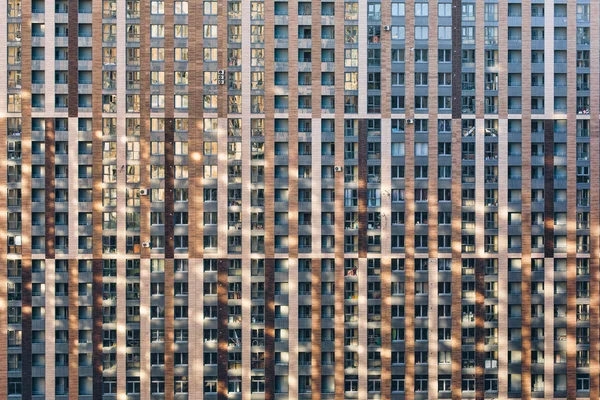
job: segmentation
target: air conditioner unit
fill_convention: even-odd
[[[148,242],[142,242],[142,247],[146,248],[150,248],[150,243]]]
[[[384,25],[383,28],[384,31],[389,31],[391,30],[391,26],[387,25]]]
[[[336,166],[335,169],[336,172],[341,172],[343,171],[343,167],[339,166]]]
[[[406,123],[409,124],[414,124],[414,119],[406,119]]]
[[[147,189],[140,189],[140,195],[143,196],[147,196],[149,194],[149,190]]]

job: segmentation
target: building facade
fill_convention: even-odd
[[[1,0],[0,9],[0,99],[0,183],[0,398],[45,399],[418,399],[599,398],[600,105],[590,100],[600,98],[600,2],[587,0],[348,0],[344,1],[214,0]]]

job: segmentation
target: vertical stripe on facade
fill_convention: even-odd
[[[311,111],[312,165],[313,171],[320,171],[321,159],[321,83],[320,76],[322,68],[321,43],[321,2],[311,2],[312,57],[311,62]],[[312,309],[311,320],[311,395],[313,399],[320,399],[322,391],[322,368],[321,364],[322,344],[321,316],[322,298],[321,294],[322,260],[314,257],[311,261],[311,305]],[[321,190],[321,179],[313,179],[311,196],[312,202],[312,215],[311,226],[313,227],[311,248],[314,255],[320,253],[321,245],[321,234],[320,230],[321,220],[320,210]],[[336,285],[336,290],[340,287]]]
[[[69,390],[69,398],[74,399],[78,397],[79,389],[78,364],[75,360],[78,358],[78,351],[77,340],[79,335],[78,318],[78,300],[76,291],[78,275],[78,264],[76,259],[68,259],[69,282],[68,305],[68,332],[69,374],[68,378]],[[79,41],[78,0],[69,0],[68,11],[68,70],[69,74],[68,85],[68,113],[69,119],[68,128],[70,133],[76,133],[71,131],[77,128],[78,106],[78,72],[79,69],[78,52]],[[91,190],[96,191],[100,189],[94,186]],[[101,168],[101,165],[93,168],[95,169]],[[96,202],[94,206],[98,207],[100,205]],[[69,144],[74,141],[69,140]],[[76,245],[73,242],[71,246]]]
[[[599,104],[595,102],[590,102],[590,119],[590,199],[591,203],[590,212],[590,266],[590,304],[589,308],[590,316],[590,398],[598,398],[600,390],[600,376],[599,353],[600,330],[599,309],[600,305],[599,298],[596,294],[600,294],[599,270],[600,254],[600,180],[600,159],[594,154],[600,154],[599,126],[600,110]],[[590,28],[591,32],[590,49],[591,70],[590,77],[590,99],[597,99],[600,95],[600,26],[592,24]],[[600,17],[600,4],[593,1],[590,5],[590,21],[598,21]]]
[[[321,39],[321,1],[311,2],[311,39],[312,43],[311,74],[311,125],[312,151],[311,164],[314,172],[320,171],[321,159],[321,81],[320,77],[322,68]],[[322,390],[322,369],[321,362],[322,334],[321,327],[322,321],[321,316],[322,298],[321,293],[322,259],[313,256],[311,263],[311,305],[312,309],[311,320],[311,395],[313,399],[320,399]],[[312,234],[311,250],[313,255],[321,253],[321,179],[313,179],[311,196],[312,210],[311,226],[313,227]],[[336,282],[336,291],[341,287]]]
[[[78,76],[78,30],[79,26],[78,17],[78,0],[69,0],[68,15],[68,30],[69,34],[68,39],[68,63],[69,77],[74,78]],[[68,79],[68,113],[69,117],[78,117],[78,83],[77,79]]]
[[[45,299],[45,315],[46,319],[44,328],[48,332],[54,332],[55,328],[55,265],[54,261],[55,255],[55,150],[55,142],[54,119],[47,117],[45,121],[45,213],[45,282],[46,286]],[[54,335],[51,334],[46,336],[46,341],[47,365],[51,365],[55,364],[55,344]],[[45,395],[51,400],[54,396],[55,392],[55,376],[54,371],[46,370]]]
[[[438,267],[438,227],[436,220],[438,213],[438,119],[439,106],[437,97],[438,79],[438,51],[429,51],[428,78],[431,82],[429,88],[429,112],[428,129],[429,133],[428,151],[428,244],[428,339],[428,395],[436,398],[438,391],[438,366],[436,361],[438,357],[438,283],[439,278]],[[438,0],[431,0],[429,7],[429,24],[433,27],[438,26]],[[435,29],[429,29],[429,47],[434,49],[438,48],[438,34]]]
[[[452,369],[451,377],[452,381],[452,399],[457,400],[461,398],[462,382],[462,358],[461,339],[462,335],[461,326],[461,299],[458,295],[461,291],[461,276],[462,272],[461,257],[461,186],[457,183],[461,181],[461,155],[462,131],[461,127],[462,107],[461,64],[462,54],[462,13],[460,0],[452,0],[452,133],[451,151],[452,155],[452,191],[451,195],[452,201],[452,230],[451,239],[452,255],[451,268],[452,272],[451,291],[453,293],[451,310],[452,323],[451,327]]]
[[[532,249],[531,230],[531,190],[532,186],[531,177],[531,74],[522,74],[522,144],[521,148],[522,154],[521,158],[522,168],[522,182],[521,199],[522,203],[521,214],[522,218],[521,225],[522,254],[521,265],[521,299],[522,305],[521,309],[522,321],[521,337],[522,343],[522,399],[527,400],[531,399],[531,366],[532,362],[531,355],[532,346],[531,339],[531,307],[532,299],[531,290],[532,266],[531,255]],[[524,0],[522,7],[522,36],[523,40],[522,67],[524,71],[529,71],[531,67],[531,0]]]
[[[150,27],[150,0],[140,0],[140,98],[139,125],[140,135],[139,139],[140,147],[140,177],[141,187],[150,189],[151,185],[150,156],[150,144],[151,140],[150,125],[150,52],[142,50],[150,48],[150,30],[146,27]],[[150,267],[151,262],[150,257],[151,249],[143,246],[140,250],[140,376],[140,398],[147,398],[151,396],[150,335]],[[150,196],[140,196],[140,243],[150,243]]]
[[[498,332],[498,384],[499,398],[505,398],[509,389],[510,378],[519,376],[515,374],[510,374],[508,359],[509,354],[508,347],[509,317],[508,308],[510,303],[508,279],[499,279],[506,276],[509,268],[508,251],[508,175],[509,169],[508,152],[508,74],[506,68],[498,68],[498,110],[488,110],[486,104],[486,112],[498,114],[498,165],[497,169],[498,215],[497,255],[498,259],[498,306],[497,310]],[[508,26],[508,0],[500,0],[498,7],[499,12],[498,17],[498,50],[499,66],[508,64],[508,41],[501,39],[502,26]]]
[[[415,345],[414,341],[415,293],[415,275],[414,226],[415,222],[414,215],[415,186],[414,182],[415,172],[414,148],[415,136],[414,120],[411,124],[407,121],[415,117],[414,110],[415,106],[414,73],[415,68],[414,41],[414,21],[415,13],[413,1],[405,4],[405,30],[406,34],[405,45],[405,116],[406,120],[405,129],[405,241],[405,320],[405,386],[406,400],[414,399],[415,383]]]
[[[554,197],[548,194],[554,193],[554,157],[553,153],[554,145],[554,121],[547,118],[544,122],[544,146],[545,150],[544,155],[544,214],[545,218],[544,225],[544,250],[545,258],[554,258]]]
[[[334,346],[335,356],[334,378],[335,382],[335,400],[343,400],[344,396],[344,282],[344,229],[343,225],[344,207],[344,180],[342,174],[335,174],[335,202],[334,206],[335,216],[334,238],[335,290],[335,316],[334,321],[335,333],[335,342]],[[344,2],[336,2],[334,22],[335,46],[335,126],[335,166],[344,166],[343,148],[344,144],[344,53]]]
[[[0,263],[0,398],[6,398],[8,394],[8,300],[8,262]],[[8,100],[6,95],[0,97],[0,154],[7,154],[7,140],[8,136],[7,111]],[[7,93],[8,89],[8,82],[6,68],[0,69],[0,92]],[[7,247],[7,235],[0,235],[0,258],[3,260],[7,259],[8,248]],[[0,185],[7,188],[7,163],[0,163]],[[8,14],[8,6],[7,2],[0,2],[0,22],[6,22]],[[0,208],[6,210],[8,205],[8,191],[3,189],[0,193]],[[0,29],[0,46],[6,47],[8,36],[8,29]],[[7,233],[7,213],[0,213],[0,230]],[[0,61],[1,65],[6,65],[8,58],[8,51],[0,51]]]
[[[22,163],[24,167],[21,172],[22,214],[21,228],[22,232],[22,283],[21,311],[22,319],[22,363],[21,370],[22,382],[31,382],[32,378],[32,283],[31,236],[31,139],[32,131],[31,112],[32,114],[31,103],[32,78],[31,74],[32,54],[31,44],[32,40],[31,18],[32,6],[31,0],[24,0],[22,4],[21,27],[22,38],[21,45],[22,67],[21,113],[22,117]],[[27,400],[32,396],[32,385],[22,385],[22,399]]]
[[[288,394],[290,398],[298,397],[298,363],[293,361],[298,359],[298,312],[298,294],[299,216],[298,187],[299,189],[299,153],[298,149],[300,132],[299,133],[298,76],[298,51],[291,51],[288,55],[289,59],[288,86],[288,116],[289,124],[288,165],[289,179],[288,190],[289,200],[288,223],[288,257],[288,356],[290,361],[288,368]],[[288,33],[289,31],[288,48],[293,49],[298,48],[298,2],[289,2]],[[313,170],[313,179],[317,179],[316,170]]]
[[[485,354],[484,350],[485,342],[485,330],[484,326],[485,316],[485,308],[484,304],[485,296],[485,266],[486,260],[481,258],[477,258],[475,268],[475,356],[475,398],[478,400],[484,399]]]
[[[92,312],[93,324],[92,332],[93,360],[93,400],[102,400],[103,384],[103,301],[102,293],[103,265],[102,259],[103,255],[102,240],[103,227],[102,206],[102,176],[103,172],[102,135],[102,115],[103,109],[102,100],[102,2],[93,2],[92,7],[92,40],[93,44],[92,51],[92,129],[93,137],[92,141],[93,161],[93,210],[92,214],[93,230],[92,292],[93,298]]]
[[[189,393],[189,398],[198,398],[203,396],[204,388],[203,360],[204,348],[203,313],[203,297],[195,294],[202,293],[204,276],[203,267],[203,215],[204,211],[203,200],[203,119],[204,115],[203,104],[203,71],[204,67],[203,46],[203,3],[192,1],[189,5],[188,23],[189,27],[189,36],[188,40],[189,52],[188,72],[189,82],[188,140],[189,152],[188,163],[189,167],[188,202],[189,269],[188,276],[189,332],[196,332],[189,336],[189,363],[188,367]]]
[[[150,106],[150,72],[151,68],[149,51],[142,51],[150,48],[151,41],[149,29],[140,29],[140,112],[139,116],[140,132],[140,179],[142,187],[150,189],[151,185],[151,172],[150,163],[151,145],[150,118],[151,113]],[[140,388],[141,398],[149,398],[151,391],[151,378],[150,313],[150,282],[151,272],[150,247],[141,247],[140,254],[140,336],[141,340],[140,351]],[[140,196],[140,243],[150,243],[150,208],[151,202],[150,196]],[[140,27],[148,27],[150,23],[150,0],[140,0]]]
[[[554,142],[554,124],[553,120],[547,119],[543,121],[544,137],[544,259],[544,270],[545,274],[544,289],[545,294],[544,308],[547,309],[554,306],[553,292],[554,284],[554,172],[554,158],[553,154]],[[544,348],[545,354],[554,354],[554,331],[550,332],[550,328],[554,330],[554,323],[553,319],[549,318],[544,320],[545,335]],[[554,389],[553,385],[554,377],[554,364],[552,359],[545,363],[545,371],[544,375],[545,389],[545,395],[554,395]]]
[[[322,279],[321,266],[321,259],[311,259],[311,304],[312,308],[311,321],[311,329],[312,333],[311,342],[311,388],[312,398],[316,400],[321,398],[322,386],[321,378],[322,370],[321,347],[322,343],[321,326],[321,308],[322,304],[321,291],[321,283]]]
[[[53,259],[55,256],[54,237],[55,233],[55,183],[55,143],[54,120],[51,118],[46,118],[45,121],[45,210],[45,259]]]
[[[275,284],[274,280],[275,274],[275,258],[265,258],[265,321],[265,400],[269,400],[274,399],[275,387],[275,361],[274,357],[275,347],[275,337],[274,333],[275,327],[275,314],[274,295]]]
[[[576,123],[571,123],[577,119],[577,92],[575,84],[568,84],[567,89],[567,120],[572,122],[567,124],[567,176],[572,178],[567,179],[567,249],[567,270],[566,274],[567,284],[567,308],[566,312],[567,332],[567,398],[577,398],[576,389],[577,368],[576,357],[577,352],[576,339],[576,314],[577,298],[576,287],[577,283],[576,260],[577,245],[576,240],[576,224],[577,206],[576,202],[577,186],[577,180],[571,177],[576,177],[577,164],[576,139]],[[571,83],[576,82],[577,75],[576,71],[577,30],[576,10],[577,2],[567,2],[567,82]]]
[[[165,340],[164,356],[165,362],[164,378],[165,386],[165,400],[173,399],[175,387],[174,366],[174,317],[174,254],[175,250],[174,229],[174,190],[175,182],[174,129],[174,105],[174,38],[175,34],[174,23],[174,5],[166,5],[164,15],[165,38],[164,42],[165,50],[165,83],[164,87],[165,103],[164,123],[165,173],[165,270],[164,278],[165,296],[165,314],[164,318]]]
[[[228,260],[220,258],[217,262],[217,316],[218,320],[217,324],[218,346],[217,356],[218,364],[217,368],[218,390],[217,395],[219,400],[227,399],[228,391],[227,387],[228,381],[228,373],[227,369],[228,363],[228,289]]]
[[[367,258],[367,161],[367,121],[361,118],[358,122],[358,258]],[[366,282],[359,282],[359,284],[366,284]]]
[[[391,397],[392,382],[391,357],[391,306],[391,291],[392,281],[390,252],[391,248],[391,170],[389,166],[391,162],[391,83],[391,35],[384,33],[381,37],[381,133],[381,194],[381,212],[382,216],[381,239],[381,347],[381,394],[383,399]],[[391,25],[391,2],[383,1],[381,5],[381,25]]]
[[[73,400],[78,399],[79,389],[79,369],[78,365],[79,351],[79,311],[78,287],[79,281],[78,264],[78,260],[74,259],[68,259],[68,280],[69,284],[68,289],[68,345],[69,367],[68,383],[69,391],[69,400]]]
[[[268,1],[265,5],[265,18],[264,22],[265,44],[265,94],[264,98],[265,136],[265,227],[264,245],[265,265],[265,277],[264,281],[265,293],[265,327],[264,331],[265,337],[265,400],[270,400],[274,398],[275,378],[274,358],[275,342],[274,338],[275,324],[275,303],[274,294],[275,278],[274,274],[275,266],[274,254],[275,250],[275,231],[274,218],[268,217],[274,214],[275,206],[274,202],[275,186],[274,168],[275,162],[275,155],[274,151],[275,143],[275,96],[274,77],[275,53],[274,49],[275,45],[274,31],[275,17],[275,3]],[[292,146],[289,150],[289,157],[296,156],[291,154]],[[288,170],[288,182],[291,171]],[[288,123],[288,136],[290,127]]]

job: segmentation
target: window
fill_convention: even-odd
[[[251,383],[251,393],[264,393],[265,389],[265,380],[264,376],[252,376]]]
[[[451,40],[452,38],[452,27],[450,26],[439,26],[438,29],[438,39],[441,40]]]
[[[175,12],[174,10],[175,15],[187,15],[188,13],[188,2],[186,1],[175,1]]]
[[[405,54],[404,49],[392,49],[392,63],[404,63],[405,59]]]
[[[451,17],[452,15],[451,11],[452,7],[452,3],[439,3],[438,6],[438,17]]]
[[[438,52],[438,62],[441,63],[450,63],[451,61],[451,50],[443,49],[439,49]]]
[[[404,73],[398,72],[393,72],[391,78],[391,82],[392,86],[404,86],[405,82],[405,77]]]
[[[203,37],[208,39],[213,38],[217,38],[217,31],[218,33],[217,25],[204,25],[203,36]],[[205,52],[205,58],[206,56],[206,50]]]
[[[462,43],[465,44],[474,44],[475,42],[475,27],[471,26],[463,26],[462,29]]]
[[[405,3],[396,2],[392,2],[392,16],[395,17],[401,17],[405,16]]]
[[[421,3],[415,2],[414,7],[415,16],[419,17],[420,16],[424,17],[428,16],[428,8],[429,4],[427,3]]]
[[[399,40],[404,40],[405,38],[405,27],[403,26],[392,26],[391,31],[391,33],[392,39]]]
[[[415,26],[415,39],[418,40],[427,40],[429,35],[428,30],[428,26]],[[416,3],[418,4],[427,5],[427,3]]]
[[[158,0],[155,0],[151,1],[151,14],[156,15],[160,15],[164,14],[164,1]]]
[[[218,2],[216,1],[204,1],[204,15],[207,16],[213,15],[217,15],[217,6]]]
[[[474,21],[475,19],[475,4],[462,4],[462,20],[465,21]]]

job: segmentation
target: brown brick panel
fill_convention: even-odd
[[[598,154],[600,154],[599,125],[600,110],[597,102],[592,102],[590,113],[590,147],[592,156],[590,162],[591,185],[590,192],[591,207],[590,212],[590,290],[591,294],[590,299],[590,398],[598,398],[600,390],[599,341],[599,315],[598,310],[600,306],[599,298],[600,292],[599,274],[600,248],[600,183],[599,179],[600,173],[600,160]],[[597,99],[600,95],[600,66],[594,61],[591,65],[590,84],[591,99]],[[596,61],[600,60],[600,26],[591,26],[591,34],[590,59]],[[600,17],[600,6],[596,1],[590,4],[591,16],[591,21],[598,21]]]
[[[189,254],[191,259],[203,258],[203,248],[202,244],[203,238],[203,169],[203,137],[202,133],[203,127],[203,16],[202,3],[196,2],[189,3],[190,13],[188,17],[189,33],[189,61],[188,65],[189,85],[189,128],[188,137],[189,155],[188,159],[189,167],[189,189],[188,210],[189,214],[188,233],[190,241]]]
[[[140,51],[140,147],[140,179],[142,188],[150,189],[150,89],[150,52],[146,51]],[[150,196],[140,196],[140,242],[150,242]],[[150,0],[140,0],[140,27],[148,27],[150,24]],[[150,34],[149,29],[141,29],[140,36],[140,49],[150,49]],[[150,248],[141,248],[141,258],[150,258]],[[147,379],[149,385],[149,377],[141,376],[140,380],[143,388]]]
[[[298,170],[298,134],[298,51],[291,51],[288,55],[289,59],[288,88],[288,123],[289,127],[288,156],[288,168],[289,172],[288,193],[289,197],[288,202],[288,255],[290,260],[297,260],[299,244],[298,239],[299,228],[298,219],[298,185],[299,181]],[[293,300],[291,293],[288,297],[288,305],[290,317],[288,323],[289,330],[294,332],[289,335],[289,358],[294,364],[288,370],[289,391],[291,396],[294,392],[297,393],[298,367],[296,360],[298,359],[297,317],[298,297],[296,292]],[[290,2],[288,26],[289,36],[288,43],[289,49],[298,49],[298,2]],[[297,285],[297,272],[295,272],[295,278],[290,277],[290,281]],[[274,293],[274,276],[272,284]],[[297,264],[293,268],[297,271]],[[313,175],[317,172],[313,170]]]
[[[391,395],[391,349],[392,345],[391,340],[391,260],[389,256],[390,248],[382,249],[381,270],[381,377],[381,395],[383,399],[389,399]],[[391,117],[391,106],[390,102],[391,94],[391,35],[385,33],[381,38],[381,114],[382,119],[387,119]],[[391,25],[391,2],[385,1],[381,3],[381,21],[382,25]],[[387,168],[384,164],[381,168]]]
[[[93,367],[93,400],[102,400],[103,385],[102,364],[102,343],[103,339],[102,326],[103,322],[102,301],[102,279],[103,275],[102,260],[102,166],[102,138],[99,133],[102,129],[102,2],[94,2],[92,7],[93,13],[92,27],[93,55],[92,66],[93,70],[92,97],[92,126],[94,135],[92,140],[93,152],[93,206],[92,218],[93,222],[93,290],[93,328],[92,337],[93,353],[92,357]]]
[[[475,299],[475,315],[476,319],[475,332],[475,347],[476,353],[475,366],[476,380],[475,384],[476,394],[475,398],[478,400],[484,400],[484,385],[485,363],[485,353],[484,349],[485,331],[484,327],[485,315],[485,307],[484,303],[485,297],[485,264],[486,260],[480,258],[476,260],[475,283],[476,298]]]
[[[217,294],[218,302],[217,308],[218,328],[218,341],[217,358],[218,362],[217,373],[218,385],[217,389],[218,391],[217,396],[218,400],[226,400],[228,397],[228,373],[227,369],[228,365],[228,259],[219,259],[217,268],[218,280]]]
[[[367,158],[367,121],[363,119],[359,120],[358,153],[358,254],[359,258],[366,258],[368,246],[367,239]]]
[[[428,184],[428,212],[430,218],[436,218],[438,211],[438,139],[436,134],[438,130],[438,102],[437,98],[438,82],[438,54],[434,51],[429,54],[429,63],[428,78],[430,83],[429,90],[429,114],[428,129],[430,133],[430,139],[428,145],[428,171],[429,175]],[[438,257],[438,227],[437,223],[429,223],[428,238],[429,258],[433,259]],[[430,23],[433,27],[437,25],[437,0],[430,0]],[[430,48],[437,48],[438,44],[438,32],[429,31],[429,44]]]
[[[79,389],[79,371],[78,362],[79,352],[78,347],[79,325],[79,320],[78,309],[79,303],[78,299],[79,295],[78,290],[79,277],[78,268],[78,260],[74,259],[68,259],[68,266],[69,277],[68,296],[68,344],[69,362],[68,366],[69,370],[69,400],[77,400]]]
[[[31,235],[31,168],[23,168],[21,181],[22,195],[22,266],[22,296],[21,300],[22,324],[22,363],[21,374],[23,382],[30,382],[32,377],[32,288]],[[22,126],[22,166],[31,166],[31,61],[32,57],[31,42],[31,0],[24,0],[22,4],[22,40],[21,44],[22,54],[22,90],[23,96],[21,100]],[[22,389],[22,400],[31,399],[32,393],[31,385],[23,384]]]
[[[174,18],[174,6],[165,6],[165,133],[165,238],[165,319],[165,369],[164,373],[165,385],[165,399],[170,400],[174,398],[175,383],[174,372],[174,251],[174,181],[175,177],[174,148]]]
[[[288,252],[290,260],[298,258],[298,147],[298,67],[297,63],[298,55],[297,51],[291,51],[289,55],[288,99],[288,124],[289,128],[288,153],[288,163],[289,173],[288,194],[289,198],[288,207],[288,232],[289,248]],[[297,2],[289,2],[289,49],[296,49],[298,46],[297,11]],[[290,354],[291,359],[295,359],[298,356]],[[318,171],[313,171],[313,175]]]
[[[428,128],[430,132],[428,146],[428,214],[430,221],[428,225],[428,256],[431,262],[438,258],[438,226],[435,220],[438,214],[438,134],[438,99],[437,95],[438,85],[438,56],[437,51],[429,51],[429,67],[428,71],[429,81],[429,115]],[[438,332],[436,328],[439,324],[434,322],[429,326],[429,344],[428,352],[429,362],[428,374],[429,386],[429,393],[438,386],[438,368],[432,357],[437,357],[437,340]],[[430,26],[437,26],[437,0],[431,0],[429,5],[430,11],[429,20]],[[428,318],[432,321],[437,321],[437,303],[432,302],[430,292]],[[436,30],[430,28],[429,37],[429,48],[437,49],[438,45],[438,34]],[[430,290],[437,289],[437,272],[429,271],[429,282]],[[431,264],[429,264],[429,270],[433,269]],[[432,274],[436,276],[432,280]]]
[[[174,160],[174,119],[171,117],[165,119],[165,180],[164,178],[165,190],[165,258],[169,259],[173,259],[174,255],[174,176],[175,171]]]
[[[546,258],[554,258],[554,199],[552,195],[554,188],[554,158],[552,149],[554,148],[554,131],[553,120],[544,120],[544,146],[545,150],[544,155],[544,238],[544,252]]]
[[[567,257],[567,399],[576,399],[576,375],[577,371],[576,362],[576,283],[576,259],[575,254],[568,254]]]
[[[321,52],[321,1],[315,1],[311,3],[312,24],[311,29],[312,32],[311,37],[312,46],[311,50],[312,54],[311,74],[312,94],[311,92],[312,110],[311,108],[313,118],[321,118],[321,73],[322,69]],[[335,56],[337,62],[337,53]],[[297,54],[293,57],[297,58]]]
[[[312,337],[311,344],[311,391],[313,399],[321,399],[322,383],[321,378],[322,374],[321,363],[321,346],[322,342],[321,329],[321,307],[322,303],[321,294],[321,259],[312,259],[311,264],[312,268],[311,295],[311,303],[312,307],[311,322]]]
[[[576,85],[570,84],[567,88],[567,120],[571,123],[567,123],[567,176],[571,179],[567,179],[567,303],[567,398],[576,399],[576,377],[577,373],[576,358],[576,282],[577,278],[576,271],[576,197],[577,185],[575,177],[577,160],[576,149],[576,112],[577,96]],[[576,59],[577,39],[576,2],[567,2],[567,82],[576,82]],[[593,60],[595,64],[599,60]]]
[[[452,180],[454,183],[452,189],[452,236],[451,240],[452,250],[452,272],[451,290],[454,295],[452,296],[451,315],[452,322],[451,329],[452,341],[451,339],[452,355],[452,400],[459,400],[462,395],[462,356],[461,339],[462,335],[461,312],[461,297],[462,271],[461,248],[461,213],[462,209],[461,204],[461,185],[457,183],[461,181],[461,119],[452,119],[452,142],[451,146],[452,154]],[[453,50],[453,60],[455,54]]]
[[[335,333],[335,379],[335,400],[344,400],[344,275],[344,229],[343,225],[344,209],[343,197],[344,193],[344,179],[343,174],[335,174],[335,202],[334,206],[335,214],[335,282],[335,316],[334,321]],[[344,50],[344,3],[339,1],[335,3],[335,112],[335,146],[337,150],[335,154],[335,166],[344,166],[343,148],[344,144]]]
[[[21,373],[23,382],[31,382],[32,376],[32,281],[31,258],[26,259],[22,258],[22,295],[21,300],[22,304],[21,308],[22,314],[22,366]],[[31,399],[32,393],[31,385],[23,385],[22,390],[22,399]]]
[[[171,258],[165,260],[165,273],[164,277],[165,295],[165,315],[164,319],[165,323],[165,376],[165,399],[173,399],[175,387],[174,386],[174,301],[174,260]]]
[[[165,131],[164,135],[165,141],[165,258],[174,258],[174,253],[174,176],[175,172],[174,159],[174,50],[174,7],[171,5],[165,7],[165,88]],[[172,392],[166,396],[172,396],[174,392]]]
[[[312,13],[311,26],[312,33],[311,38],[312,48],[311,46],[312,58],[311,70],[312,116],[314,118],[321,118],[321,53],[321,1],[312,1],[311,12]],[[336,55],[336,62],[337,60],[337,53]]]
[[[531,396],[531,146],[525,144],[522,148],[522,189],[521,193],[522,199],[521,220],[522,254],[521,268],[522,280],[521,295],[522,307],[521,311],[522,319],[521,341],[522,345],[522,381],[521,394],[523,400],[529,400]],[[522,74],[522,143],[527,144],[531,143],[531,74]],[[522,32],[523,38],[522,65],[524,71],[529,71],[531,67],[531,0],[524,0],[522,6]]]
[[[405,399],[410,400],[414,399],[415,385],[415,361],[414,352],[415,348],[414,337],[414,311],[415,305],[414,282],[415,253],[414,244],[414,228],[415,223],[414,216],[415,207],[414,202],[414,170],[415,166],[414,153],[414,124],[405,124],[405,131],[405,263],[405,384]],[[407,2],[405,9],[406,31],[405,49],[409,49],[405,58],[405,114],[407,119],[414,118],[414,52],[409,50],[414,47],[414,2]]]
[[[274,3],[270,2],[265,2],[265,95],[264,99],[265,109],[265,166],[274,166],[274,145],[275,141],[274,134],[274,17]],[[264,239],[265,245],[265,258],[274,258],[274,219],[270,216],[274,216],[274,168],[270,170],[266,167],[265,180],[265,187],[264,191],[265,197],[265,231]]]
[[[68,13],[68,68],[69,72],[68,87],[68,117],[78,117],[78,27],[79,23],[78,18],[78,0],[69,0]]]
[[[228,23],[227,11],[228,7],[226,0],[218,0],[218,14],[217,18],[218,24],[218,36],[217,40],[218,46],[218,59],[217,61],[219,70],[228,70],[228,53],[227,55],[228,46],[227,39],[228,35],[227,31]],[[227,85],[219,85],[217,93],[219,101],[217,107],[219,118],[227,118],[228,94]],[[267,29],[267,18],[269,13],[268,10],[269,8],[268,3],[265,3],[265,30]],[[265,31],[265,38],[269,36]],[[266,74],[265,79],[270,74]],[[270,53],[267,49],[266,54]],[[267,79],[264,84],[267,85]],[[264,64],[267,65],[266,59]],[[223,173],[220,170],[219,173]],[[273,53],[272,49],[270,52]]]
[[[268,257],[265,261],[265,280],[264,284],[265,290],[265,400],[272,400],[275,396],[275,363],[274,359],[275,347],[274,333],[275,311],[274,291],[275,287],[274,277],[275,271],[275,259]]]
[[[55,236],[55,143],[54,118],[46,118],[45,121],[45,206],[46,210],[45,215],[45,257],[52,260],[55,256],[55,248],[54,244]]]
[[[93,4],[92,39],[94,44],[93,49],[92,73],[93,77],[92,90],[92,121],[93,137],[92,141],[93,149],[93,181],[93,255],[94,259],[102,259],[102,193],[101,189],[102,185],[102,140],[100,132],[102,131],[102,21],[102,5],[99,1]],[[102,270],[100,265],[100,279],[102,275]]]
[[[461,64],[462,56],[462,29],[461,0],[452,0],[452,118],[460,120],[462,116],[462,89],[461,84],[462,80],[461,75],[462,68]]]
[[[507,68],[500,68],[498,72],[498,119],[508,119],[508,77]],[[508,41],[498,39],[498,50],[499,64],[505,67],[508,63]],[[498,24],[500,27],[504,27],[508,25],[508,2],[503,1],[499,2]],[[506,251],[502,248],[507,246],[499,243],[499,252]],[[503,28],[498,31],[502,32]]]
[[[477,119],[483,119],[485,112],[485,86],[481,83],[485,82],[485,62],[484,57],[479,55],[485,54],[485,39],[483,34],[485,22],[485,12],[484,7],[479,7],[475,6],[475,31],[477,34],[475,40],[475,50],[476,54],[475,61],[476,68],[475,73],[475,80],[477,83],[475,86],[475,111]],[[501,5],[499,5],[499,13],[504,12]],[[480,247],[477,238],[476,240],[476,246]],[[458,83],[455,83],[462,86],[462,82]],[[501,22],[498,26],[504,26]],[[499,57],[503,57],[501,54]]]
[[[0,398],[5,398],[8,396],[7,389],[8,385],[7,380],[8,367],[7,362],[7,332],[8,328],[7,309],[7,263],[3,261],[0,265]],[[7,122],[5,114],[0,117],[0,154],[7,154]],[[7,235],[0,235],[0,259],[5,260],[7,253]],[[6,188],[7,180],[7,167],[6,163],[0,163],[0,185]],[[0,190],[0,209],[6,209],[7,205],[7,190]],[[7,213],[0,213],[0,231],[7,232]]]
[[[335,357],[335,365],[334,369],[335,381],[335,400],[344,400],[344,291],[344,263],[343,254],[337,253],[337,230],[336,232],[336,243],[335,266],[335,302],[334,313],[335,341],[334,345]],[[318,392],[316,398],[321,398]],[[336,195],[336,202],[338,195]],[[338,214],[337,207],[336,214]]]
[[[265,2],[265,95],[264,99],[265,109],[265,167],[267,171],[265,178],[265,233],[264,237],[265,263],[265,374],[265,400],[270,400],[274,398],[275,377],[274,360],[274,237],[275,230],[274,225],[274,168],[268,168],[275,164],[274,147],[275,143],[274,130],[274,59],[274,49],[275,45],[274,32],[275,11],[273,2]]]
[[[381,310],[381,395],[383,399],[389,399],[391,396],[391,295],[391,259],[387,257],[381,259],[381,300],[382,298]]]
[[[92,336],[92,347],[93,385],[93,400],[102,400],[103,372],[103,334],[102,330],[103,326],[103,314],[102,307],[103,303],[102,274],[102,259],[93,259],[92,270],[93,280],[92,284],[93,306],[92,315],[93,319]]]
[[[390,32],[382,32],[381,39],[381,49],[380,53],[381,59],[381,118],[386,119],[391,118],[391,36]],[[391,2],[383,1],[381,4],[381,24],[384,26],[391,26]],[[382,384],[384,382],[382,378]]]

